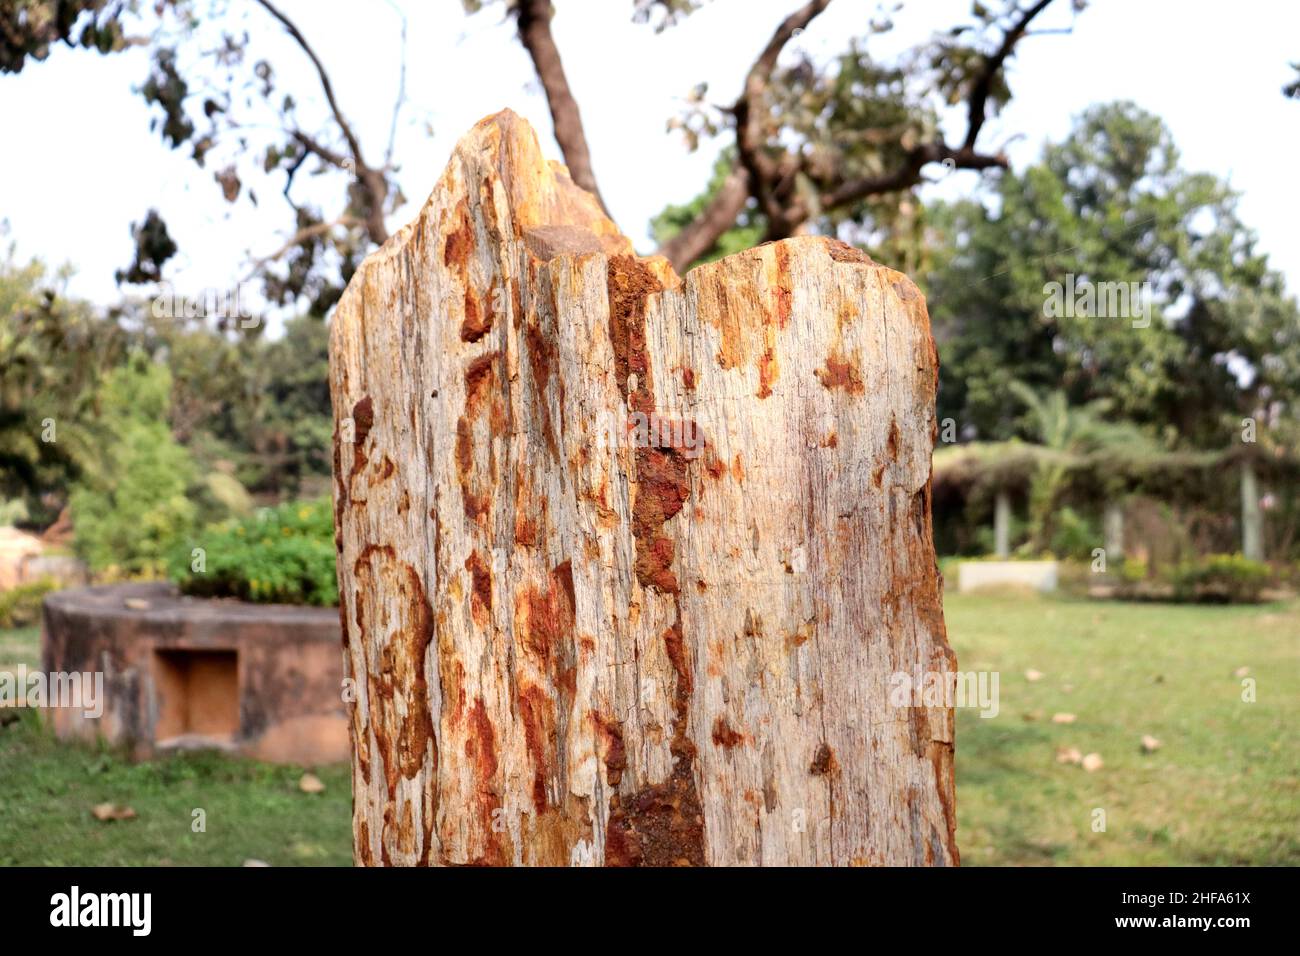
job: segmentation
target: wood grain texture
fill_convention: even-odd
[[[484,119],[463,139],[420,215],[363,264],[333,317],[331,351],[338,568],[347,671],[358,683],[353,711],[355,856],[360,864],[511,865],[955,864],[951,709],[891,705],[891,674],[952,671],[930,529],[929,485],[937,366],[924,300],[909,279],[832,240],[808,237],[767,244],[677,277],[664,259],[641,259],[561,166],[544,160],[532,129],[509,111]]]

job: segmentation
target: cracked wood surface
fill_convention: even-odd
[[[482,120],[461,142],[420,215],[368,259],[351,281],[331,324],[336,529],[345,665],[357,688],[352,714],[355,859],[365,865],[610,865],[955,864],[952,709],[891,705],[891,675],[952,672],[931,535],[929,494],[937,365],[924,300],[908,278],[835,241],[808,236],[765,245],[676,276],[663,258],[642,259],[559,164],[545,162],[531,127],[509,111]]]

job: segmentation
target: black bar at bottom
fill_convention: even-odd
[[[499,944],[513,932],[539,943],[549,936],[577,946],[583,938],[617,946],[669,930],[677,944],[771,942],[769,934],[792,931],[823,946],[835,939],[882,939],[881,933],[916,933],[915,945],[937,943],[949,932],[953,941],[1027,940],[1049,945],[1091,938],[1175,939],[1182,943],[1192,936],[1229,944],[1263,928],[1278,934],[1292,922],[1292,870],[1221,868],[1172,869],[734,870],[591,871],[572,870],[130,869],[24,869],[0,869],[0,927],[7,945],[32,937],[53,941],[76,933],[80,942],[154,940],[207,947],[223,941],[337,946],[352,940],[374,946],[409,938],[435,948]]]

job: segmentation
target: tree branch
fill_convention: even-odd
[[[390,0],[390,5],[401,21],[401,55],[398,91],[391,119],[389,137],[385,155],[385,166],[392,168],[399,115],[407,97],[406,87],[407,69],[407,45],[408,23],[406,16],[393,0]]]
[[[705,254],[723,233],[735,223],[750,196],[749,175],[743,168],[733,168],[715,197],[694,220],[661,246],[657,253],[666,257],[678,272],[684,271],[689,264]]]
[[[744,183],[768,221],[767,239],[786,238],[806,223],[812,214],[803,198],[794,194],[793,183],[802,163],[801,157],[788,151],[776,156],[768,151],[772,135],[763,127],[768,118],[764,102],[780,53],[791,38],[824,10],[831,0],[811,0],[784,20],[750,69],[742,93],[731,111],[735,120],[739,166],[710,205],[689,225],[659,250],[679,269],[707,250],[733,224],[748,197],[736,195],[737,173],[746,174]],[[1037,0],[1009,24],[998,48],[986,58],[972,81],[967,99],[968,127],[961,146],[954,149],[942,140],[921,144],[908,151],[901,165],[888,173],[844,181],[820,194],[817,205],[823,210],[839,208],[873,196],[909,188],[921,182],[923,168],[929,163],[950,161],[953,168],[980,170],[1007,167],[1006,155],[981,153],[975,147],[985,119],[994,81],[1030,25],[1053,0]]]
[[[986,118],[988,101],[993,82],[1018,43],[1026,34],[1029,25],[1053,0],[1038,0],[1032,6],[1024,10],[1007,30],[997,50],[985,60],[979,73],[975,76],[968,95],[968,117],[967,132],[961,147],[954,150],[941,141],[920,145],[910,151],[905,162],[899,169],[882,176],[861,178],[844,183],[821,197],[822,208],[833,208],[853,203],[867,197],[908,188],[920,182],[922,168],[929,163],[951,160],[954,168],[974,169],[1005,168],[1009,162],[1004,154],[989,155],[976,152],[975,144]]]
[[[257,0],[286,30],[311,61],[315,68],[332,115],[339,127],[351,153],[352,174],[367,195],[366,223],[369,238],[378,245],[387,240],[388,233],[383,220],[384,204],[388,190],[387,180],[381,171],[373,169],[365,162],[359,141],[353,129],[344,116],[336,98],[330,78],[317,54],[294,23],[268,0]],[[294,138],[323,159],[340,168],[347,169],[349,164],[342,157],[299,132],[295,132]]]
[[[326,234],[335,227],[340,225],[350,227],[362,225],[360,221],[346,215],[327,222],[319,222],[298,231],[273,252],[257,259],[251,265],[249,271],[242,281],[249,281],[266,268],[266,266],[282,257],[293,248],[315,237]]]
[[[1039,0],[1034,5],[1022,12],[1021,16],[1007,31],[999,48],[985,60],[984,67],[976,77],[968,98],[968,126],[963,148],[969,150],[973,148],[986,117],[986,108],[993,81],[1016,46],[1025,33],[1031,21],[1037,17],[1053,0]]]
[[[608,210],[596,183],[585,132],[577,103],[570,90],[558,48],[555,44],[550,25],[554,10],[550,0],[520,0],[517,8],[518,28],[521,41],[531,58],[545,93],[553,122],[554,134],[574,183],[593,194],[608,216]]]
[[[749,70],[741,95],[731,109],[736,125],[736,137],[740,161],[727,177],[720,191],[697,217],[658,250],[679,272],[710,249],[720,236],[733,226],[751,194],[770,219],[773,209],[780,215],[782,211],[771,198],[779,181],[789,178],[788,161],[783,167],[762,152],[765,139],[761,125],[762,100],[781,51],[797,31],[802,30],[829,5],[830,0],[812,0],[782,21]]]
[[[778,181],[791,179],[790,174],[797,165],[797,160],[787,154],[779,161],[764,152],[768,137],[763,127],[766,116],[766,92],[781,52],[792,37],[803,29],[829,5],[830,0],[810,0],[805,5],[788,16],[779,26],[747,74],[742,93],[732,109],[736,124],[736,137],[740,162],[749,175],[750,189],[769,221],[769,230],[784,231],[785,208],[777,189]]]
[[[932,143],[919,146],[910,151],[904,164],[892,172],[879,176],[850,180],[821,196],[820,203],[823,209],[837,208],[873,196],[908,188],[921,182],[921,170],[929,163],[951,160],[954,168],[979,170],[991,168],[1005,168],[1009,162],[1003,154],[989,155],[965,149],[954,150],[941,143]]]

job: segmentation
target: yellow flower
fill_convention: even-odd
[[[310,516],[310,508],[304,507],[299,509],[298,516],[300,520],[307,520]]]

